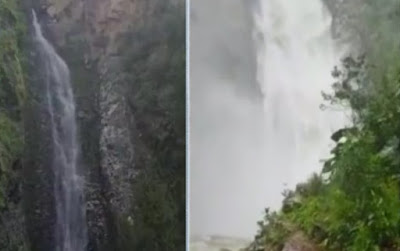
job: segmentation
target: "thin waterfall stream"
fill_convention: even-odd
[[[55,251],[84,251],[87,244],[87,230],[85,212],[85,205],[83,195],[83,180],[79,173],[77,162],[79,150],[79,145],[77,137],[77,132],[76,111],[69,70],[67,65],[43,35],[41,27],[37,19],[36,13],[33,11],[33,24],[35,32],[34,36],[43,65],[46,88],[47,109],[49,113],[53,155],[52,163],[54,175],[54,193],[56,213],[55,240]]]

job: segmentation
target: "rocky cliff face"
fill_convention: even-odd
[[[139,170],[145,168],[146,162],[143,158],[152,159],[152,154],[140,138],[143,133],[137,127],[139,122],[129,100],[132,95],[132,84],[127,82],[124,55],[129,46],[126,39],[127,35],[145,25],[157,22],[157,14],[161,12],[169,5],[183,5],[184,0],[171,0],[167,1],[151,0],[43,0],[26,4],[26,14],[31,19],[30,8],[35,9],[46,36],[53,44],[69,66],[73,82],[77,109],[81,147],[81,155],[80,164],[85,171],[86,183],[87,218],[89,229],[89,250],[116,250],[117,237],[120,230],[116,222],[130,218],[129,213],[134,203],[132,184]],[[54,223],[51,190],[51,173],[45,156],[46,141],[43,135],[46,130],[46,116],[40,105],[40,74],[31,70],[32,85],[30,89],[31,97],[31,105],[27,108],[26,117],[27,147],[28,151],[24,167],[26,174],[33,178],[28,180],[26,187],[27,207],[36,209],[27,211],[30,236],[34,250],[48,250],[52,242],[53,238],[50,226]],[[33,51],[29,58],[31,69],[38,63]],[[163,53],[159,49],[160,45],[151,45],[156,52]],[[133,83],[140,86],[145,83]]]

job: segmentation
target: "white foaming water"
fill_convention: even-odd
[[[321,110],[320,105],[324,103],[321,91],[331,92],[331,86],[334,81],[331,75],[332,68],[338,64],[343,53],[332,39],[330,31],[331,19],[320,0],[295,1],[291,0],[266,0],[260,2],[260,7],[255,14],[255,37],[257,44],[257,78],[263,93],[266,124],[265,133],[266,147],[265,158],[272,176],[274,170],[284,175],[276,178],[281,179],[282,186],[276,188],[276,192],[283,191],[285,182],[292,189],[296,183],[304,181],[314,172],[320,172],[322,164],[319,160],[329,157],[330,145],[330,137],[333,132],[345,125],[346,119],[344,111]],[[270,201],[266,198],[265,204],[276,208],[278,203]]]
[[[47,106],[50,117],[50,122],[52,137],[54,179],[54,192],[56,208],[55,251],[84,251],[87,243],[87,233],[85,215],[85,209],[83,195],[83,183],[81,178],[78,173],[77,166],[78,147],[76,122],[75,113],[75,105],[68,66],[44,37],[35,13],[33,10],[33,24],[35,31],[35,37],[44,67],[43,66],[46,84]]]
[[[329,156],[331,133],[345,125],[346,119],[343,111],[321,110],[320,105],[324,103],[321,91],[330,92],[333,81],[331,72],[345,51],[335,45],[330,33],[330,15],[324,9],[321,0],[259,0],[259,7],[253,14],[255,28],[245,17],[248,10],[239,0],[197,0],[190,3],[194,11],[191,26],[191,129],[190,225],[192,235],[206,236],[215,235],[234,236],[252,239],[257,230],[257,221],[262,220],[264,208],[279,209],[283,198],[281,194],[285,188],[293,188],[296,183],[304,181],[315,171],[320,171],[322,167],[320,160]],[[240,38],[245,35],[252,42],[245,29],[254,29],[257,54],[257,79],[263,93],[263,103],[253,96],[240,95],[237,90],[255,87],[238,75],[254,74],[252,68],[239,64],[244,60],[242,52],[249,53]],[[243,244],[204,240],[197,240],[194,236],[191,240],[194,250],[214,250],[224,248],[239,250]]]

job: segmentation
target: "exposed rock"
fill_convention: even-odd
[[[113,212],[117,212],[123,215],[127,213],[132,203],[131,193],[131,182],[134,175],[134,152],[132,138],[133,118],[123,94],[123,89],[119,87],[117,78],[115,82],[107,81],[101,86],[100,101],[101,124],[102,128],[100,138],[101,163],[104,173],[108,179],[110,188],[107,192],[107,196],[110,200]]]
[[[55,7],[53,6],[51,6],[47,8],[47,14],[48,12],[49,16],[54,17],[55,17],[55,16],[57,12],[55,11],[57,11]]]
[[[303,233],[299,232],[297,232],[291,236],[285,244],[282,250],[283,251],[319,251],[320,249],[306,237]]]

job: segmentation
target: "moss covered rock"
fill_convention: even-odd
[[[0,250],[9,251],[23,251],[28,250],[28,242],[26,237],[25,220],[22,205],[22,192],[21,161],[23,149],[23,136],[21,118],[21,111],[26,99],[23,46],[25,30],[25,25],[18,1],[8,0],[0,0]]]

